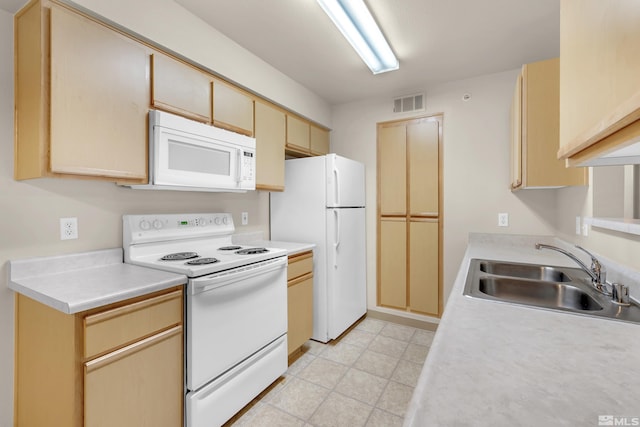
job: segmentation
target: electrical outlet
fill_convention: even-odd
[[[508,213],[499,213],[498,216],[498,226],[503,227],[508,227],[509,223]]]
[[[241,215],[241,221],[242,225],[248,225],[248,212],[242,212]]]
[[[72,217],[70,218],[60,218],[60,239],[63,240],[78,239],[78,223],[76,217]]]
[[[576,216],[575,229],[575,233],[576,235],[580,235],[581,233],[581,218],[580,216]]]

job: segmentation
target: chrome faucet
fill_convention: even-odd
[[[594,288],[601,293],[608,296],[612,296],[612,293],[606,290],[606,270],[595,256],[585,249],[578,245],[575,245],[576,248],[581,250],[590,256],[592,263],[590,268],[585,265],[581,260],[571,253],[561,248],[555,246],[538,243],[534,246],[537,250],[544,249],[548,249],[557,251],[569,257],[580,266],[582,270],[586,272],[591,277]]]

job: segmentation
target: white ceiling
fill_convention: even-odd
[[[559,56],[559,0],[365,0],[389,41],[400,62],[400,70],[377,75],[373,75],[314,0],[174,0],[254,54],[333,104],[337,104],[377,96],[401,96],[424,90],[432,85],[516,68],[524,63]],[[14,13],[26,0],[0,0],[0,8]]]
[[[379,95],[400,96],[422,90],[434,84],[517,68],[524,63],[559,56],[559,0],[365,0],[400,61],[400,70],[374,76],[314,0],[175,0],[180,4],[265,61],[327,100],[332,105]]]

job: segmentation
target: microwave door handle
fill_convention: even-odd
[[[242,174],[242,150],[238,149],[236,149],[237,162],[236,163],[237,167],[236,174],[236,182],[239,183],[241,182]]]

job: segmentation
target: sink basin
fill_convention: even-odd
[[[590,295],[576,287],[570,285],[545,281],[526,280],[503,277],[499,278],[493,277],[484,277],[479,279],[478,290],[487,295],[506,301],[550,308],[561,308],[580,311],[603,310],[602,306],[595,301]]]
[[[464,295],[474,298],[564,312],[636,323],[640,323],[640,306],[635,301],[629,306],[623,306],[613,303],[610,297],[598,292],[592,285],[590,276],[579,268],[563,267],[490,260],[472,259],[470,265],[464,290]]]
[[[479,267],[481,271],[489,274],[531,279],[554,282],[570,282],[572,279],[563,272],[554,267],[526,264],[501,262],[495,261],[485,261],[480,263]]]

